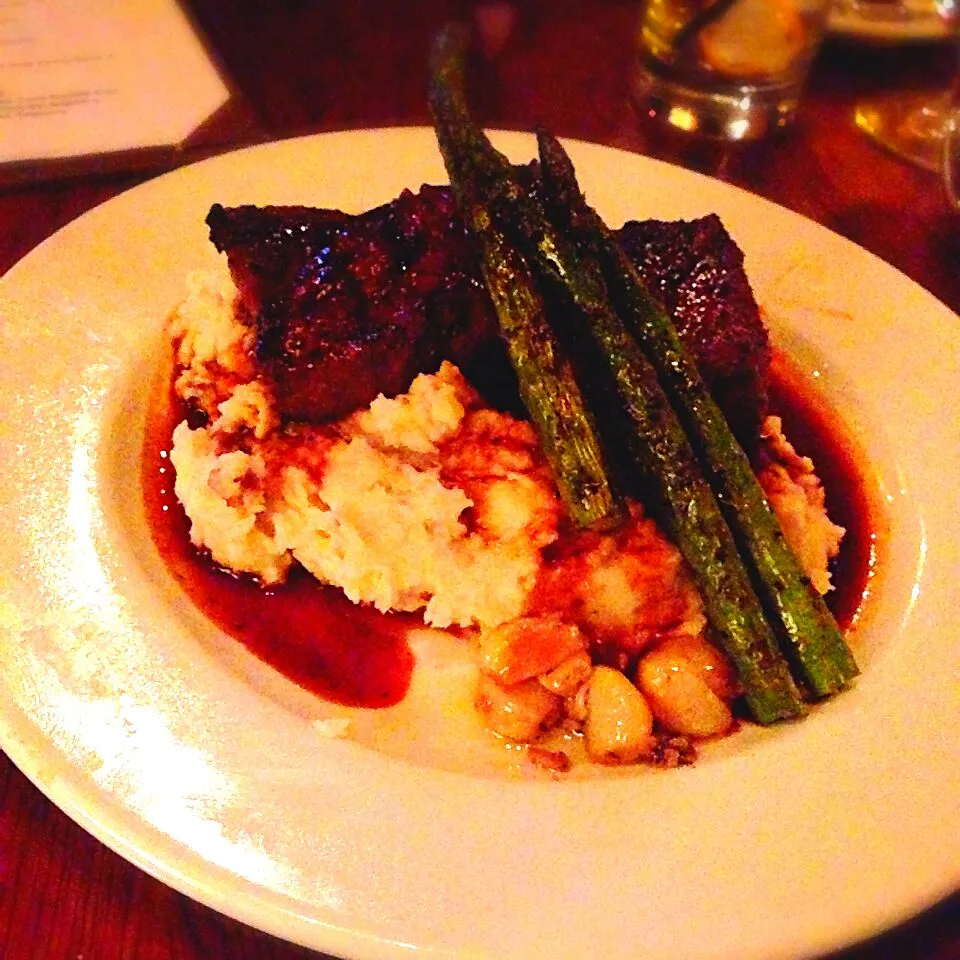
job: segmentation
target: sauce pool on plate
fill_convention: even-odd
[[[215,625],[242,643],[260,659],[306,689],[337,703],[362,707],[386,707],[401,701],[409,685],[414,658],[405,638],[413,621],[409,616],[387,615],[353,604],[337,589],[323,585],[297,568],[284,584],[266,590],[251,578],[234,575],[219,568],[190,543],[188,519],[174,492],[174,471],[167,454],[173,427],[186,416],[186,407],[171,396],[167,400],[161,396],[148,418],[142,463],[142,482],[146,515],[153,539],[169,569],[193,602]]]
[[[409,630],[421,622],[415,615],[386,614],[350,602],[338,589],[322,585],[301,570],[294,570],[286,583],[266,590],[253,580],[220,569],[190,543],[189,522],[174,493],[174,472],[167,453],[173,428],[188,412],[168,391],[159,391],[147,422],[142,462],[142,485],[147,521],[154,541],[167,566],[193,602],[215,625],[247,647],[254,655],[302,687],[326,699],[349,706],[384,707],[399,703],[408,689],[415,660],[406,639]],[[836,416],[811,390],[803,375],[781,357],[775,359],[770,387],[771,411],[783,417],[784,432],[801,454],[815,453],[815,466],[826,490],[828,514],[847,531],[833,570],[834,589],[826,598],[842,629],[849,630],[857,620],[874,561],[875,538],[865,474],[845,440]]]

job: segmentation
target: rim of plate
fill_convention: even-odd
[[[434,770],[314,735],[279,705],[245,687],[190,638],[198,622],[178,606],[175,584],[156,583],[158,559],[135,534],[110,471],[135,467],[145,381],[159,350],[142,289],[129,277],[149,243],[161,240],[144,287],[174,303],[182,278],[171,273],[201,249],[202,225],[191,228],[184,204],[200,209],[218,190],[226,202],[300,202],[359,208],[443,175],[429,128],[396,128],[327,134],[247,148],[165,174],[91,210],[43,243],[0,279],[5,345],[23,348],[12,361],[16,391],[0,393],[7,422],[24,422],[28,443],[0,432],[0,448],[20,457],[0,489],[14,495],[0,514],[0,626],[3,630],[2,746],[21,770],[77,823],[133,863],[182,892],[248,924],[315,948],[358,958],[396,958],[416,947],[433,957],[531,955],[545,946],[564,956],[591,946],[621,953],[642,943],[648,957],[786,957],[818,954],[864,938],[915,914],[960,886],[960,836],[949,798],[960,796],[960,765],[944,732],[960,711],[945,676],[955,661],[956,643],[942,631],[960,595],[955,584],[957,520],[935,494],[958,465],[958,425],[938,419],[935,403],[952,381],[960,345],[947,308],[887,264],[815,223],[742,190],[658,161],[585,142],[566,141],[588,193],[602,212],[693,216],[715,206],[747,255],[747,270],[778,339],[847,403],[847,427],[870,455],[896,542],[887,559],[895,573],[879,580],[865,632],[877,641],[857,689],[820,708],[804,724],[754,738],[687,772],[563,783],[513,782]],[[891,395],[902,357],[895,349],[899,311],[910,317],[916,369],[903,373],[908,390]],[[498,131],[493,138],[514,160],[532,156],[530,135]],[[183,789],[142,765],[147,751],[176,763]],[[61,328],[72,332],[71,356],[45,355]],[[272,757],[286,748],[292,762],[252,769],[247,756]],[[71,252],[92,274],[71,279],[60,257]],[[104,310],[132,327],[82,324]],[[747,918],[730,909],[752,899],[765,913]],[[935,425],[944,447],[937,456],[924,432]],[[931,687],[917,658],[943,672]],[[103,723],[87,740],[78,717]],[[125,675],[120,642],[140,674]],[[161,236],[164,211],[178,236]],[[14,563],[10,552],[25,543],[30,551]],[[119,423],[134,424],[125,438],[112,433]],[[177,727],[198,720],[211,725],[202,730]],[[931,649],[925,630],[944,641]]]

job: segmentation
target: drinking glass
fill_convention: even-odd
[[[633,93],[641,109],[679,129],[731,140],[753,139],[791,122],[811,63],[821,44],[830,0],[642,0]]]
[[[879,144],[904,159],[934,172],[943,170],[947,128],[954,99],[954,91],[949,89],[932,94],[893,93],[883,97],[869,98],[856,105],[854,117],[857,127]],[[947,24],[950,35],[956,44],[960,37],[960,0],[936,0],[935,9]]]

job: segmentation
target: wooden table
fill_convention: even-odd
[[[474,17],[485,26],[489,55],[478,83],[477,112],[488,127],[527,128],[540,121],[558,135],[592,140],[672,160],[742,186],[808,216],[873,251],[960,312],[960,216],[950,211],[938,179],[879,151],[852,128],[851,111],[857,96],[899,87],[937,87],[951,78],[953,64],[949,49],[925,46],[876,49],[831,41],[818,61],[796,124],[788,133],[757,145],[731,147],[670,136],[632,108],[628,93],[636,10],[632,2],[575,3],[571,0],[518,3],[435,0],[325,4],[300,0],[224,4],[211,0],[194,0],[188,6],[222,64],[236,94],[234,103],[173,156],[146,157],[140,170],[99,165],[79,175],[62,167],[62,177],[0,188],[0,272],[4,272],[37,243],[86,210],[169,166],[239,143],[328,130],[429,122],[424,94],[426,49],[437,27],[452,17]],[[68,820],[0,754],[0,955],[6,960],[186,960],[217,957],[290,960],[318,955],[243,926],[183,897],[126,863]],[[956,896],[903,927],[836,956],[834,960],[956,960],[960,957],[960,900]]]

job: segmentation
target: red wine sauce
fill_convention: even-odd
[[[352,604],[339,590],[322,585],[298,569],[285,584],[265,589],[252,578],[234,575],[219,569],[190,543],[188,519],[173,492],[173,469],[167,454],[173,427],[187,414],[180,402],[160,399],[150,417],[145,440],[142,481],[146,513],[154,540],[170,570],[196,605],[216,625],[242,643],[259,658],[301,686],[328,700],[355,706],[380,707],[400,702],[409,686],[414,659],[405,637],[416,618],[383,614],[369,607]],[[825,486],[829,514],[848,531],[834,569],[835,588],[827,598],[836,617],[845,630],[855,622],[870,577],[874,544],[865,476],[828,407],[814,397],[800,374],[781,358],[775,359],[770,408],[783,418],[785,433],[801,454],[814,454],[817,471]]]

